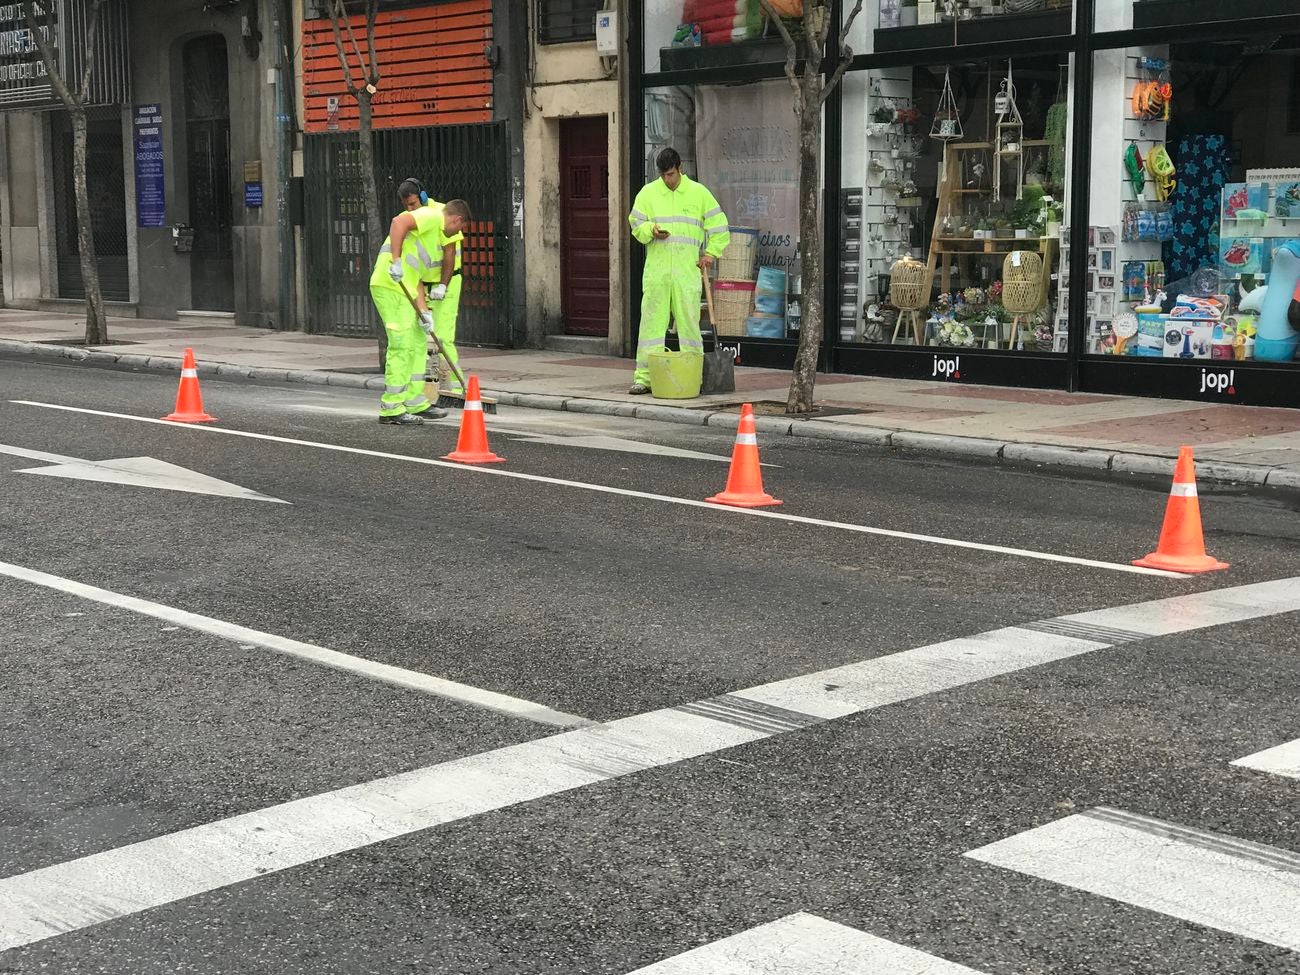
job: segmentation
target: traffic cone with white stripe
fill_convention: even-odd
[[[461,426],[456,450],[447,455],[443,459],[465,464],[503,463],[505,459],[495,454],[489,449],[479,383],[476,375],[469,375],[463,409]]]
[[[1227,569],[1229,564],[1220,562],[1206,553],[1194,471],[1193,450],[1188,446],[1182,446],[1179,452],[1170,496],[1161,533],[1156,551],[1132,563],[1137,566],[1190,574]]]
[[[204,411],[197,372],[195,357],[191,348],[185,348],[175,410],[172,414],[165,416],[163,420],[186,423],[203,423],[216,422],[216,418],[209,415]]]
[[[783,503],[768,494],[763,489],[754,415],[752,404],[743,404],[726,487],[721,493],[706,499],[709,503],[748,508],[779,505]]]

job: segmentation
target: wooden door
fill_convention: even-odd
[[[562,309],[566,334],[606,336],[609,328],[610,272],[608,142],[608,119],[603,117],[566,119],[560,122],[560,157],[561,207],[560,220]]]

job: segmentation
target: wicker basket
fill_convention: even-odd
[[[931,281],[931,273],[927,264],[911,259],[903,259],[895,263],[891,269],[890,278],[890,303],[901,310],[920,310],[927,307],[930,299]]]
[[[1007,311],[1014,315],[1027,315],[1037,311],[1044,304],[1043,283],[1043,261],[1039,254],[1026,251],[1015,251],[1008,255],[1003,264],[1003,287],[1002,302]]]
[[[748,228],[729,227],[730,240],[717,262],[718,276],[721,280],[740,281],[753,281],[758,250],[758,231]]]
[[[713,304],[716,315],[715,330],[717,335],[737,336],[744,335],[746,323],[752,311],[755,293],[751,282],[738,280],[718,280],[713,286]],[[737,284],[751,284],[750,288],[728,287]]]

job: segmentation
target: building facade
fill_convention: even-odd
[[[102,286],[112,314],[160,318],[200,316],[252,325],[284,325],[277,256],[279,245],[277,151],[289,152],[277,121],[276,98],[283,97],[274,38],[291,5],[273,0],[110,0],[101,14],[90,120],[88,179]],[[4,4],[0,32],[13,38],[0,61],[0,167],[0,239],[6,302],[14,307],[54,308],[83,299],[72,182],[72,134],[67,113],[52,94],[17,4]],[[52,32],[63,64],[72,66],[85,47],[89,2],[66,0],[54,6],[58,16]]]
[[[1295,356],[1300,334],[1300,162],[1300,9],[1290,0],[964,0],[865,0],[849,31],[851,67],[825,106],[823,228],[826,250],[824,363],[836,371],[933,380],[1289,406],[1300,405]],[[653,177],[649,164],[656,147],[675,144],[691,173],[710,185],[753,252],[721,269],[729,299],[719,308],[720,330],[746,363],[789,367],[797,340],[802,282],[799,272],[795,119],[783,70],[785,47],[756,0],[641,0],[632,18],[633,121],[647,165],[631,185]],[[854,3],[835,4],[836,22],[847,25]],[[803,5],[793,0],[772,5],[795,15]]]

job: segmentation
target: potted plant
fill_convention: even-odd
[[[895,111],[889,107],[883,106],[879,106],[871,112],[871,121],[888,124],[894,122]]]

